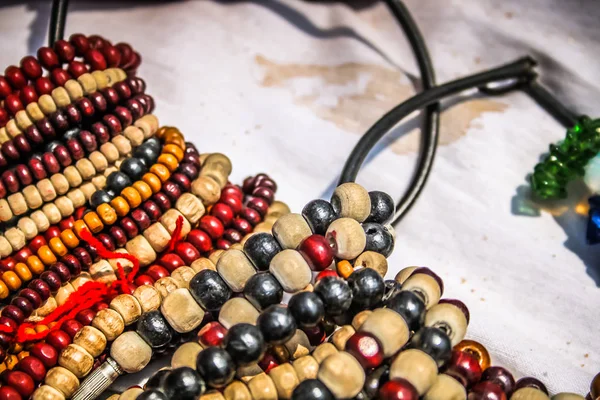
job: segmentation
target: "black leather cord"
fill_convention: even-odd
[[[571,128],[577,124],[579,117],[569,110],[555,97],[546,89],[537,82],[533,81],[524,87],[524,91],[560,123],[566,128]]]
[[[49,31],[49,47],[52,48],[57,40],[63,40],[66,21],[67,10],[69,1],[67,0],[53,0],[52,4],[50,20]]]

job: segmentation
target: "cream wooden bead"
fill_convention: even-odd
[[[28,207],[25,198],[23,194],[18,192],[7,197],[8,202],[14,215],[17,216],[21,215],[28,211]]]
[[[441,399],[448,400],[467,400],[467,394],[464,386],[455,379],[448,375],[444,374],[439,374],[436,379],[435,383],[431,387],[426,393],[423,400],[437,400]]]
[[[271,233],[273,228],[274,224],[269,222],[264,221],[259,223],[254,227],[254,229],[253,233]]]
[[[76,188],[69,191],[66,196],[72,202],[74,207],[77,208],[84,206],[86,204],[87,200],[83,191],[77,188]]]
[[[89,73],[84,73],[77,78],[77,82],[81,85],[81,87],[83,90],[84,95],[88,95],[93,93],[97,91],[97,85],[95,80],[93,76]]]
[[[78,171],[84,180],[87,180],[92,178],[96,173],[96,169],[95,169],[93,164],[90,160],[86,158],[82,158],[75,163],[75,166]]]
[[[177,348],[172,357],[171,362],[171,366],[173,369],[186,366],[195,369],[196,367],[196,361],[198,353],[204,348],[199,344],[195,342],[187,342]]]
[[[397,273],[394,279],[401,284],[403,284],[412,274],[419,267],[413,266],[409,267],[404,268]]]
[[[91,74],[94,79],[96,83],[97,90],[100,90],[105,88],[109,86],[108,79],[104,71],[96,70],[98,71],[93,71]]]
[[[249,323],[255,326],[259,313],[249,301],[242,297],[235,297],[228,300],[222,307],[219,313],[218,320],[227,330],[238,323]]]
[[[54,297],[49,297],[46,301],[42,303],[42,305],[35,310],[33,312],[29,319],[35,322],[40,320],[48,315],[52,312],[57,308],[57,303]]]
[[[171,278],[177,282],[178,287],[185,288],[189,288],[189,281],[195,276],[195,272],[192,268],[185,266],[181,266],[173,271],[171,274]]]
[[[33,210],[38,208],[42,206],[44,202],[43,201],[40,193],[38,189],[34,185],[30,185],[23,188],[22,192],[25,199],[27,205],[29,209]]]
[[[46,203],[42,208],[42,210],[47,218],[50,224],[55,224],[59,223],[62,219],[62,216],[60,211],[58,207],[55,203]]]
[[[145,391],[142,388],[138,387],[132,387],[122,392],[118,399],[119,400],[136,400],[136,398]]]
[[[292,360],[307,356],[314,347],[310,343],[309,339],[304,331],[297,329],[293,337],[283,344],[287,350],[290,358]]]
[[[111,142],[107,142],[103,144],[102,144],[99,149],[101,154],[106,158],[108,164],[114,164],[119,158],[120,157],[118,148],[112,143]]]
[[[23,248],[26,243],[25,233],[18,228],[14,227],[9,229],[5,233],[5,237],[11,245],[13,249],[18,250]]]
[[[92,182],[88,182],[81,185],[79,189],[83,192],[85,197],[89,200],[94,192],[98,190],[100,190],[95,186],[96,182],[96,178],[95,178],[91,180],[93,181]],[[105,186],[105,180],[106,179],[102,180],[104,182],[101,187],[104,188]]]
[[[122,294],[117,296],[110,302],[109,307],[116,311],[120,314],[124,321],[125,327],[137,321],[142,313],[142,309],[140,304],[136,298],[132,295],[126,294]]]
[[[71,285],[77,290],[78,289],[86,283],[92,281],[91,275],[87,272],[81,272],[80,275],[70,281]]]
[[[196,224],[205,213],[205,208],[200,199],[192,194],[190,193],[185,193],[176,201],[175,207],[192,225]]]
[[[117,280],[117,278],[110,263],[106,259],[101,259],[101,260],[93,264],[89,267],[89,272],[93,279],[96,281],[108,284],[113,282]]]
[[[559,393],[551,397],[552,400],[585,400],[585,398],[584,397],[577,394],[563,392],[565,393]]]
[[[284,363],[271,369],[269,372],[269,376],[270,376],[276,388],[279,399],[290,399],[293,391],[299,384],[299,379],[292,365],[288,363]]]
[[[89,154],[88,158],[92,164],[97,174],[102,172],[109,166],[107,158],[99,151],[95,151],[90,154]]]
[[[111,345],[110,355],[126,373],[133,373],[141,371],[151,360],[152,350],[150,346],[134,331],[128,331],[119,336]]]
[[[39,103],[33,102],[34,103],[29,103],[26,107],[26,111],[29,116],[32,120],[37,122],[38,121],[42,120],[45,116],[39,105]]]
[[[393,355],[403,347],[409,339],[410,331],[404,319],[399,314],[394,311],[389,309],[379,308],[372,312],[360,327],[360,331],[369,333],[375,336],[381,343],[385,358]]]
[[[127,242],[125,247],[129,254],[130,254],[137,258],[140,263],[140,265],[144,267],[149,265],[156,260],[156,253],[148,241],[144,236],[138,235],[132,239]]]
[[[84,93],[83,88],[77,80],[71,79],[66,82],[65,81],[64,87],[67,91],[71,102],[73,102],[83,97]]]
[[[123,134],[131,143],[134,147],[137,147],[143,143],[144,139],[143,132],[137,127],[133,125],[132,125],[128,127],[123,131]]]
[[[56,198],[57,194],[53,184],[50,179],[45,178],[47,179],[43,179],[36,183],[36,186],[44,202],[52,201]]]
[[[9,256],[12,254],[13,250],[11,245],[7,239],[2,235],[0,235],[0,257],[4,258]]]
[[[185,238],[191,230],[191,226],[189,221],[178,211],[174,209],[169,209],[166,213],[165,212],[159,220],[167,230],[171,236],[176,228],[176,222],[180,216],[183,220],[181,232],[181,238]]]
[[[65,176],[62,174],[58,173],[51,176],[50,180],[56,191],[58,195],[62,195],[66,193],[69,189],[70,188],[69,183]]]
[[[318,374],[319,368],[319,364],[315,358],[310,355],[306,355],[308,356],[301,357],[294,361],[292,364],[295,370],[300,383],[301,382],[307,379],[316,379]]]
[[[73,339],[73,343],[83,348],[91,355],[95,358],[99,356],[106,349],[107,341],[106,336],[98,329],[92,326],[84,326],[75,336]]]
[[[296,249],[304,239],[313,234],[308,224],[302,215],[294,213],[290,213],[282,216],[274,223],[272,230],[274,236],[282,247],[284,249]]]
[[[159,222],[155,222],[155,223],[151,225],[145,230],[144,229],[143,235],[147,240],[154,250],[158,253],[160,253],[166,249],[170,241],[171,236],[165,227]]]
[[[409,290],[419,294],[424,301],[427,309],[429,309],[438,303],[441,297],[441,289],[436,279],[429,275],[422,273],[412,274],[403,284],[401,290]]]
[[[433,358],[423,351],[416,349],[409,349],[401,352],[393,361],[390,367],[390,379],[402,378],[408,380],[416,389],[420,396],[424,395],[435,382],[437,378],[438,370],[436,362]]]
[[[176,280],[169,276],[165,277],[159,279],[154,283],[154,287],[158,290],[162,297],[163,298],[167,297],[171,293],[180,288]]]
[[[41,209],[30,214],[30,218],[34,221],[38,230],[38,234],[40,232],[44,232],[48,229],[50,225],[50,221],[48,219],[46,215]]]
[[[65,218],[71,216],[74,212],[74,207],[73,203],[68,197],[62,196],[57,198],[54,202],[54,203],[59,211],[62,218]]]
[[[25,239],[28,241],[32,239],[38,235],[38,231],[36,223],[29,217],[23,217],[18,220],[17,226],[23,233],[25,235]]]
[[[9,204],[7,200],[5,199],[0,199],[0,221],[2,222],[6,222],[13,218],[13,214]]]
[[[55,297],[57,304],[57,306],[61,306],[66,303],[66,302],[71,294],[75,292],[75,290],[72,285],[68,282],[67,282],[61,286],[57,292],[54,297]]]
[[[161,312],[174,330],[180,333],[185,333],[191,331],[200,325],[203,319],[205,312],[192,297],[189,290],[181,288],[174,291],[164,298],[161,308]]]
[[[121,396],[120,394],[114,394],[110,396],[105,400],[119,400]]]
[[[62,87],[56,87],[56,88],[52,90],[51,95],[54,102],[58,108],[63,108],[71,103],[71,101],[67,91],[64,87],[60,86]]]
[[[45,384],[50,386],[62,393],[65,397],[70,398],[73,394],[79,387],[79,379],[72,372],[67,369],[60,366],[50,368],[47,373],[44,382]]]
[[[33,123],[25,110],[19,110],[15,115],[14,119],[19,129],[24,132],[26,129],[30,127]]]
[[[133,268],[133,263],[130,261],[124,258],[112,259],[112,258],[107,260],[115,273],[116,275],[120,265],[124,272],[127,273],[131,272]],[[115,250],[114,253],[118,253],[129,254],[125,249],[121,248]]]
[[[351,218],[359,222],[365,221],[369,215],[371,210],[371,203],[369,193],[362,186],[355,183],[344,183],[336,188],[331,199],[331,203],[334,209],[341,218]]]
[[[328,342],[325,342],[316,347],[312,354],[315,360],[320,364],[328,357],[338,352],[337,348],[332,344]]]
[[[191,190],[194,195],[198,196],[205,206],[213,205],[219,200],[221,193],[221,189],[218,182],[208,176],[201,176],[192,182]]]
[[[444,303],[440,304],[437,304],[428,310],[425,317],[425,326],[435,327],[444,331],[450,339],[453,347],[463,340],[466,334],[468,322],[464,313],[459,308],[452,304],[448,303]]]
[[[196,273],[206,269],[216,271],[216,266],[210,259],[203,257],[201,257],[193,262],[190,266],[194,271]]]
[[[373,269],[379,273],[382,277],[386,276],[388,269],[388,263],[386,257],[379,253],[372,251],[365,251],[355,259],[354,266],[356,268],[360,267]]]
[[[254,400],[277,400],[278,396],[277,389],[271,378],[263,373],[256,376],[250,380],[247,384],[247,386]]]
[[[345,325],[340,328],[334,332],[332,336],[331,341],[336,347],[337,349],[341,351],[345,349],[347,340],[356,333],[355,329],[350,325]]]
[[[92,326],[100,330],[106,337],[108,341],[114,341],[117,337],[123,333],[125,325],[123,319],[119,313],[111,309],[107,308],[99,311],[96,315],[92,321]]]
[[[132,147],[131,143],[125,136],[121,135],[117,135],[110,140],[117,149],[120,157],[124,157],[129,155],[132,151]]]
[[[11,136],[10,138],[7,132],[6,127],[2,127],[1,129],[0,127],[0,143],[3,143],[7,141],[11,140]]]
[[[274,256],[270,263],[269,270],[281,284],[284,290],[289,293],[295,293],[302,290],[311,282],[312,272],[307,262],[298,251],[290,249],[285,249]]]
[[[220,153],[214,153],[209,155],[204,162],[200,171],[200,176],[208,176],[214,179],[218,184],[222,189],[227,183],[228,178],[232,170],[232,165],[230,159],[226,156]]]
[[[80,186],[83,181],[83,179],[77,168],[72,165],[70,165],[64,169],[62,173],[65,177],[72,188]]]
[[[40,108],[45,115],[48,115],[53,113],[57,111],[57,106],[53,98],[49,94],[45,94],[41,96],[40,96],[38,100],[38,104]]]
[[[14,119],[10,119],[6,124],[6,129],[10,137],[14,139],[14,138],[19,135],[24,133],[23,132],[17,125],[15,120]]]
[[[143,313],[145,313],[159,309],[162,302],[162,297],[159,291],[153,286],[145,285],[140,286],[133,292],[133,296],[137,299],[142,309]]]
[[[236,371],[236,377],[242,381],[242,382],[247,383],[252,379],[257,376],[264,373],[260,366],[256,363],[255,363],[244,366],[238,367]]]
[[[318,378],[331,392],[336,398],[349,399],[355,397],[361,390],[365,381],[365,373],[362,367],[355,358],[346,352],[341,351],[326,358],[321,364],[318,373]]]
[[[540,390],[536,388],[530,387],[525,387],[515,391],[511,396],[509,400],[551,400],[545,393]]]
[[[334,247],[336,256],[337,257],[342,259],[351,260],[358,257],[363,252],[366,245],[366,235],[361,225],[356,220],[349,218],[340,218],[333,221],[329,226],[326,233],[326,237],[330,239],[332,243],[336,243]]]
[[[36,389],[31,398],[33,400],[65,400],[65,396],[61,392],[54,388],[48,385],[43,385]]]
[[[233,292],[243,292],[246,282],[257,273],[252,263],[245,254],[245,253],[239,250],[228,250],[221,256],[216,265],[217,271]]]
[[[225,400],[253,400],[250,392],[247,386],[243,382],[239,381],[233,381],[227,386],[223,392],[223,397],[224,395]]]
[[[364,310],[355,315],[352,321],[352,325],[355,330],[359,330],[368,317],[372,314],[372,310]]]
[[[61,353],[58,360],[59,365],[67,369],[79,378],[86,376],[91,370],[95,359],[82,347],[75,344],[69,344]]]
[[[216,265],[218,261],[225,252],[225,250],[219,249],[211,252],[208,258],[212,262]]]
[[[289,206],[281,201],[276,200],[272,202],[267,211],[267,216],[274,216],[278,218],[284,215],[291,213]]]

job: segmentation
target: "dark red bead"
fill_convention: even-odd
[[[82,75],[88,72],[88,68],[87,67],[83,62],[77,61],[71,61],[68,66],[67,70],[72,77],[76,79],[77,78]]]
[[[507,400],[507,397],[500,386],[494,383],[487,381],[478,383],[469,390],[468,400]]]
[[[199,251],[192,244],[188,242],[180,242],[175,246],[175,251],[179,257],[183,260],[184,264],[189,266],[194,261],[198,259],[201,255]]]
[[[267,201],[266,200],[259,197],[254,197],[247,203],[247,207],[252,208],[259,212],[260,215],[262,216],[266,215],[269,205]]]
[[[62,324],[61,329],[69,335],[71,339],[72,340],[75,336],[83,327],[83,326],[80,322],[75,319],[71,319],[66,321]]]
[[[131,239],[136,236],[139,232],[139,230],[135,222],[132,218],[128,217],[125,217],[120,220],[120,225],[124,230],[127,235],[128,238]]]
[[[10,193],[14,193],[18,191],[20,187],[19,181],[15,172],[11,170],[7,171],[5,171],[1,176],[2,181],[7,189]]]
[[[354,356],[359,363],[366,369],[379,367],[384,359],[384,355],[382,346],[376,338],[369,333],[363,332],[357,332],[348,339],[345,350],[347,352]]]
[[[22,295],[22,291],[21,291],[18,296],[14,297],[11,302],[11,304],[18,308],[22,311],[25,318],[28,318],[31,314],[33,312],[34,308],[33,304],[24,296]],[[25,290],[30,290],[28,289],[22,289]]]
[[[515,391],[519,389],[527,387],[531,387],[539,390],[543,392],[547,395],[548,395],[548,391],[546,387],[542,382],[535,378],[531,377],[523,377],[517,381],[515,387]]]
[[[104,97],[107,104],[109,106],[112,108],[117,106],[120,102],[120,98],[119,94],[115,88],[111,87],[107,87],[103,89],[102,88],[101,92]]]
[[[232,227],[244,235],[251,233],[253,229],[251,224],[246,220],[242,218],[238,217],[236,218],[235,218],[233,222]]]
[[[20,63],[21,69],[27,78],[34,80],[42,76],[42,68],[40,64],[36,58],[32,56],[26,56],[22,58]]]
[[[3,316],[0,316],[0,325],[2,325],[10,328],[14,332],[16,332],[18,328],[18,324],[17,323],[14,319]]]
[[[238,215],[241,211],[243,207],[243,203],[242,202],[237,196],[233,195],[227,195],[225,196],[221,196],[220,202],[221,202],[230,206],[235,215]]]
[[[515,388],[515,380],[511,373],[503,367],[495,366],[491,366],[486,369],[483,373],[481,377],[481,381],[488,381],[496,384],[500,386],[507,396],[510,397],[513,392]]]
[[[156,222],[162,215],[162,212],[160,208],[156,203],[151,200],[148,200],[143,203],[142,207],[152,222]]]
[[[95,135],[94,136],[91,132],[85,130],[81,131],[80,130],[79,139],[81,141],[81,145],[84,147],[87,152],[92,152],[96,150],[98,148],[98,144]]]
[[[67,81],[71,78],[70,73],[65,70],[61,68],[54,68],[50,73],[50,78],[53,84],[58,87],[63,87]]]
[[[11,344],[13,339],[13,335],[10,335],[6,333],[0,332],[0,348],[7,349],[10,345]]]
[[[147,269],[146,272],[147,275],[156,281],[160,279],[161,278],[166,277],[170,275],[168,270],[165,268],[159,265],[153,265]]]
[[[134,97],[142,106],[144,110],[144,114],[147,114],[151,112],[153,108],[153,103],[151,103],[152,99],[148,96],[143,95],[139,95]]]
[[[53,152],[57,160],[62,167],[66,167],[72,164],[72,159],[70,154],[67,148],[63,145],[59,145],[55,147]]]
[[[9,271],[13,271],[16,264],[16,263],[15,259],[11,257],[7,257],[7,258],[0,260],[0,270],[4,272]]]
[[[38,342],[30,349],[30,354],[36,357],[43,363],[46,368],[50,368],[56,365],[58,360],[58,353],[55,347],[47,343],[42,342]]]
[[[379,390],[377,398],[381,400],[419,400],[419,395],[416,389],[408,380],[401,378],[396,378],[383,384]]]
[[[216,239],[221,238],[224,232],[224,228],[223,225],[219,219],[213,216],[205,215],[200,219],[200,223],[199,225],[200,229],[204,230],[212,239]]]
[[[86,309],[81,311],[76,315],[76,318],[79,322],[85,326],[91,325],[92,321],[97,313],[94,310],[90,309]]]
[[[313,234],[302,241],[298,249],[313,271],[322,271],[329,267],[332,264],[334,256],[334,252],[328,239],[321,235]]]
[[[154,284],[154,280],[149,276],[144,274],[143,275],[139,275],[135,280],[135,283],[138,287],[141,286],[147,285],[150,286]]]
[[[39,77],[35,82],[35,89],[37,93],[38,96],[42,96],[42,95],[46,94],[50,95],[52,91],[55,87],[51,79],[47,77]]]
[[[34,309],[36,309],[40,307],[43,301],[41,297],[37,292],[38,291],[33,290],[30,288],[24,288],[26,289],[22,289],[19,293],[19,296],[29,301]]]
[[[125,80],[131,89],[133,94],[137,95],[145,92],[146,86],[144,80],[138,77],[130,77]]]
[[[108,41],[105,40],[105,39],[98,35],[92,35],[87,38],[92,49],[97,49],[101,50],[102,49],[106,46],[110,45]]]
[[[221,197],[229,196],[233,196],[239,198],[239,200],[243,200],[243,194],[242,190],[238,187],[234,185],[230,184],[227,184],[223,189],[221,193]]]
[[[117,226],[113,226],[109,229],[109,233],[114,240],[116,245],[116,246],[123,247],[126,243],[128,239],[127,238],[126,232],[121,228]]]
[[[109,235],[104,233],[100,233],[96,237],[102,244],[106,249],[110,251],[114,251],[116,248],[114,239]]]
[[[273,202],[275,194],[272,190],[266,187],[265,187],[259,186],[261,187],[256,187],[252,192],[253,196],[262,198],[267,201],[269,205]]]
[[[6,188],[4,184],[0,179],[0,198],[2,198],[6,197],[7,193],[7,192]]]
[[[51,226],[46,230],[45,235],[46,240],[49,241],[53,238],[58,237],[60,236],[61,230],[58,226]]]
[[[224,231],[223,238],[228,241],[232,243],[238,243],[242,241],[243,237],[243,235],[238,231],[234,229],[229,228]]]
[[[130,114],[132,118],[132,121],[138,119],[145,114],[142,106],[137,100],[133,99],[130,99],[126,101],[125,105]]]
[[[12,94],[8,96],[7,96],[4,101],[4,106],[8,113],[14,116],[17,112],[24,109],[23,103],[21,102],[19,94]]]
[[[239,216],[249,222],[253,227],[262,221],[262,218],[260,214],[255,210],[251,208],[245,207],[244,207]]]
[[[58,276],[61,282],[63,283],[68,282],[71,278],[71,274],[69,268],[62,262],[58,262],[51,266],[49,270]]]
[[[8,112],[3,108],[0,108],[0,127],[4,127],[9,120],[10,120],[10,116]]]
[[[79,261],[81,265],[83,270],[86,270],[92,265],[93,261],[91,256],[88,251],[81,247],[76,247],[78,248],[73,249],[72,253]]]
[[[66,254],[61,260],[61,262],[65,264],[69,269],[70,273],[74,276],[78,276],[81,272],[82,269],[81,264],[78,259],[74,255],[70,254]]]
[[[190,231],[187,237],[187,241],[191,244],[201,253],[206,253],[212,250],[212,241],[209,235],[205,231],[194,229]]]
[[[314,281],[315,283],[322,279],[326,277],[332,276],[335,277],[339,277],[339,276],[336,271],[329,269],[327,269],[322,271],[316,276]]]
[[[36,382],[41,382],[45,377],[46,373],[46,369],[44,365],[41,360],[36,357],[29,355],[18,362],[17,367],[20,371],[24,372],[32,378]]]
[[[0,98],[4,98],[12,93],[13,90],[9,82],[4,76],[0,76]]]
[[[123,128],[130,126],[133,122],[133,118],[131,112],[125,107],[121,106],[117,106],[114,110],[114,114],[120,122]]]
[[[82,115],[79,110],[75,104],[71,103],[64,107],[63,111],[65,114],[69,124],[71,127],[80,125],[82,121]]]
[[[18,152],[23,155],[27,155],[27,154],[31,153],[31,147],[29,142],[26,138],[24,134],[18,134],[20,135],[16,135],[13,139],[13,143],[17,149]]]
[[[10,84],[13,90],[18,90],[22,88],[27,84],[27,80],[22,70],[15,66],[10,66],[5,69],[4,75]]]
[[[46,337],[46,342],[50,345],[56,350],[61,351],[69,345],[72,341],[71,337],[63,330],[52,330]]]
[[[3,380],[7,385],[12,387],[22,396],[27,398],[32,394],[35,389],[35,384],[33,379],[27,374],[23,372],[13,370],[6,373],[2,375]]]
[[[54,154],[47,152],[42,155],[42,161],[44,165],[46,171],[51,174],[58,173],[61,169],[60,163],[58,161]]]
[[[8,305],[4,307],[0,313],[1,316],[4,317],[11,319],[17,323],[17,324],[21,324],[25,319],[26,318],[22,310],[17,307],[13,305]]]
[[[33,181],[33,177],[30,170],[25,165],[21,164],[20,164],[16,166],[15,171],[18,178],[21,184],[25,186],[31,184]]]
[[[218,238],[215,245],[217,249],[223,250],[227,250],[231,247],[232,243],[230,241],[223,238]]]
[[[197,167],[199,167],[200,166],[199,155],[195,154],[185,154],[184,159],[181,161],[188,163],[190,163]],[[241,197],[240,200],[242,200]]]
[[[89,64],[92,71],[101,70],[105,70],[107,67],[107,63],[105,58],[101,51],[94,49],[90,49],[85,52],[84,57],[85,61]]]
[[[37,52],[37,56],[41,66],[48,70],[52,69],[59,66],[60,64],[58,56],[55,51],[48,47],[40,47]]]
[[[0,167],[6,167],[8,164],[8,162],[4,155],[0,152]]]
[[[139,208],[131,212],[131,216],[138,226],[138,228],[142,231],[146,230],[152,223],[148,214],[142,209],[139,209]]]
[[[0,363],[5,361],[7,354],[7,350],[6,352],[5,348],[0,347]],[[1,397],[1,392],[0,395]]]
[[[21,101],[25,106],[31,103],[38,102],[39,98],[38,94],[34,86],[30,85],[28,85],[21,89],[20,96]]]
[[[100,91],[99,92],[95,92],[89,95],[88,98],[91,102],[93,107],[94,107],[95,112],[99,113],[103,113],[106,112],[108,106],[106,98]]]
[[[66,41],[61,39],[54,43],[54,50],[62,62],[69,62],[73,60],[75,56],[75,49],[70,43]]]
[[[120,67],[125,69],[126,68],[132,63],[133,50],[129,44],[125,43],[119,43],[115,45],[121,54],[121,56]]]
[[[171,207],[171,202],[166,194],[162,193],[163,192],[159,192],[155,194],[154,194],[152,198],[152,199],[161,209],[164,212],[168,211]]]
[[[64,132],[68,130],[70,126],[67,114],[61,108],[49,116],[49,118],[56,132]]]
[[[95,136],[98,143],[103,144],[109,141],[111,137],[109,130],[107,126],[101,122],[95,122],[91,127],[91,131],[94,135]]]
[[[111,137],[121,134],[121,133],[123,129],[121,122],[119,120],[115,115],[111,114],[107,114],[102,119],[104,123],[107,127]]]
[[[275,356],[273,355],[271,351],[268,351],[258,363],[259,367],[266,373],[268,374],[272,369],[280,365],[279,364],[279,363]]]
[[[43,179],[47,177],[47,172],[45,167],[43,163],[40,159],[36,158],[31,158],[28,163],[30,171],[31,171],[34,177],[38,180],[39,180]]]
[[[121,58],[121,54],[115,46],[106,44],[102,47],[101,51],[105,58],[108,67],[113,68],[119,66]]]
[[[61,280],[59,276],[59,275],[52,271],[45,271],[40,275],[40,279],[47,283],[53,293],[54,292],[61,288],[60,287],[63,282]]]
[[[94,311],[98,312],[104,309],[106,309],[110,306],[108,304],[104,302],[99,302],[101,303],[97,303],[94,307]]]
[[[29,288],[37,292],[38,294],[42,299],[42,301],[44,301],[48,299],[51,293],[50,289],[47,283],[40,279],[34,279],[28,284],[28,288]]]
[[[198,176],[199,171],[197,167],[190,163],[180,163],[178,169],[179,173],[180,172],[192,180],[196,179]]]
[[[182,191],[179,186],[170,180],[166,182],[163,185],[161,193],[163,193],[168,197],[171,202],[176,202],[178,198],[182,196]]]
[[[256,184],[256,186],[259,186],[268,188],[275,192],[277,191],[277,186],[275,182],[270,178],[267,177],[262,179],[257,179]]]
[[[78,56],[83,56],[87,51],[90,47],[89,41],[85,35],[81,34],[72,34],[69,38],[69,42],[75,49],[75,54]]]
[[[66,143],[68,150],[69,153],[73,159],[77,160],[81,159],[85,156],[85,152],[83,147],[79,141],[78,139],[72,138],[73,139],[69,139]]]
[[[112,86],[117,92],[122,99],[127,99],[131,98],[132,94],[131,90],[127,83],[125,81],[121,81],[116,83]]]
[[[218,322],[210,322],[201,329],[200,330],[197,335],[198,342],[205,347],[214,347],[221,346],[227,333],[227,329],[222,325]]]
[[[482,369],[476,357],[467,352],[457,350],[453,350],[451,359],[448,362],[445,367],[446,369],[444,373],[454,378],[466,387],[469,387],[480,381],[482,374]]]
[[[183,192],[189,192],[191,188],[191,182],[189,178],[187,178],[184,174],[176,172],[170,177],[170,181],[174,182]]]
[[[18,262],[25,263],[28,257],[32,256],[34,254],[32,250],[28,247],[25,247],[17,252],[14,257],[14,259]]]
[[[91,118],[94,114],[95,110],[92,102],[89,98],[85,97],[81,97],[83,98],[78,99],[75,103],[81,114],[82,118]]]
[[[36,126],[39,131],[44,138],[51,138],[56,136],[56,132],[49,118],[43,118],[43,119],[36,122]]]
[[[130,66],[126,69],[132,71],[136,71],[142,61],[141,56],[138,52],[134,52],[133,55],[133,59]]]
[[[169,272],[173,272],[176,269],[182,266],[186,265],[182,258],[177,255],[178,254],[171,253],[163,255],[158,261],[158,264],[166,268]]]
[[[3,386],[1,387],[0,388],[0,399],[3,400],[22,400],[22,397],[20,393],[12,387],[10,386]]]

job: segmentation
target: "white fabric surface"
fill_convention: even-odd
[[[245,176],[264,171],[272,175],[280,185],[277,196],[297,212],[310,199],[329,196],[349,151],[367,128],[387,110],[416,91],[407,75],[417,74],[412,52],[384,4],[362,2],[357,6],[286,1],[227,2],[197,1],[161,3],[112,3],[74,2],[69,13],[67,32],[99,33],[116,42],[129,41],[144,57],[140,72],[156,102],[156,113],[162,123],[176,125],[203,151],[227,153],[234,163],[233,182],[240,182]],[[597,322],[600,301],[598,249],[585,245],[585,218],[558,206],[531,218],[513,212],[523,205],[535,216],[535,209],[528,202],[524,178],[550,143],[564,137],[564,129],[522,93],[515,93],[500,98],[470,100],[454,106],[443,115],[441,141],[432,175],[421,199],[397,229],[397,247],[390,260],[390,277],[407,265],[427,265],[441,275],[446,285],[445,296],[462,299],[472,311],[468,337],[482,342],[490,349],[494,363],[508,367],[517,376],[532,375],[544,381],[552,391],[571,391],[585,395],[600,362]],[[594,1],[520,0],[409,0],[408,5],[426,36],[440,83],[530,54],[540,61],[541,80],[578,111],[594,117],[600,88],[597,67],[600,49],[599,8]],[[411,173],[418,144],[419,119],[412,119],[393,133],[360,175],[359,181],[369,189],[386,190],[399,197]],[[15,63],[44,43],[49,2],[25,5],[9,4],[0,9],[1,64]],[[586,193],[576,187],[574,198],[583,199]]]

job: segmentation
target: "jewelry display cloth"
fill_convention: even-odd
[[[234,168],[231,181],[239,183],[249,175],[265,171],[279,183],[277,196],[297,212],[312,198],[329,198],[346,158],[361,135],[388,110],[419,91],[416,62],[403,33],[383,2],[223,1],[182,2],[71,2],[66,33],[101,34],[112,42],[127,41],[143,56],[139,71],[156,103],[156,112],[161,124],[177,126],[202,152],[223,152],[231,158]],[[445,282],[445,297],[462,299],[472,314],[467,337],[481,342],[490,350],[494,364],[505,366],[518,377],[533,376],[545,382],[551,392],[568,391],[585,395],[600,366],[598,323],[600,299],[600,248],[585,244],[585,204],[588,194],[582,185],[571,186],[569,201],[542,205],[531,202],[526,177],[548,146],[564,137],[565,129],[521,91],[499,97],[485,98],[468,94],[444,102],[440,142],[431,177],[415,207],[396,227],[398,239],[390,261],[389,280],[404,266],[419,265],[431,267]],[[444,82],[531,54],[539,63],[540,79],[557,97],[580,113],[598,114],[600,46],[600,9],[594,0],[567,1],[555,0],[407,0],[407,4],[423,32],[433,59],[438,82]],[[386,137],[367,161],[357,181],[370,190],[384,190],[399,198],[410,178],[419,146],[420,115],[414,114]],[[50,2],[5,2],[0,6],[1,64],[10,66],[45,44]],[[119,380],[115,387],[122,390],[150,375],[146,372]]]

